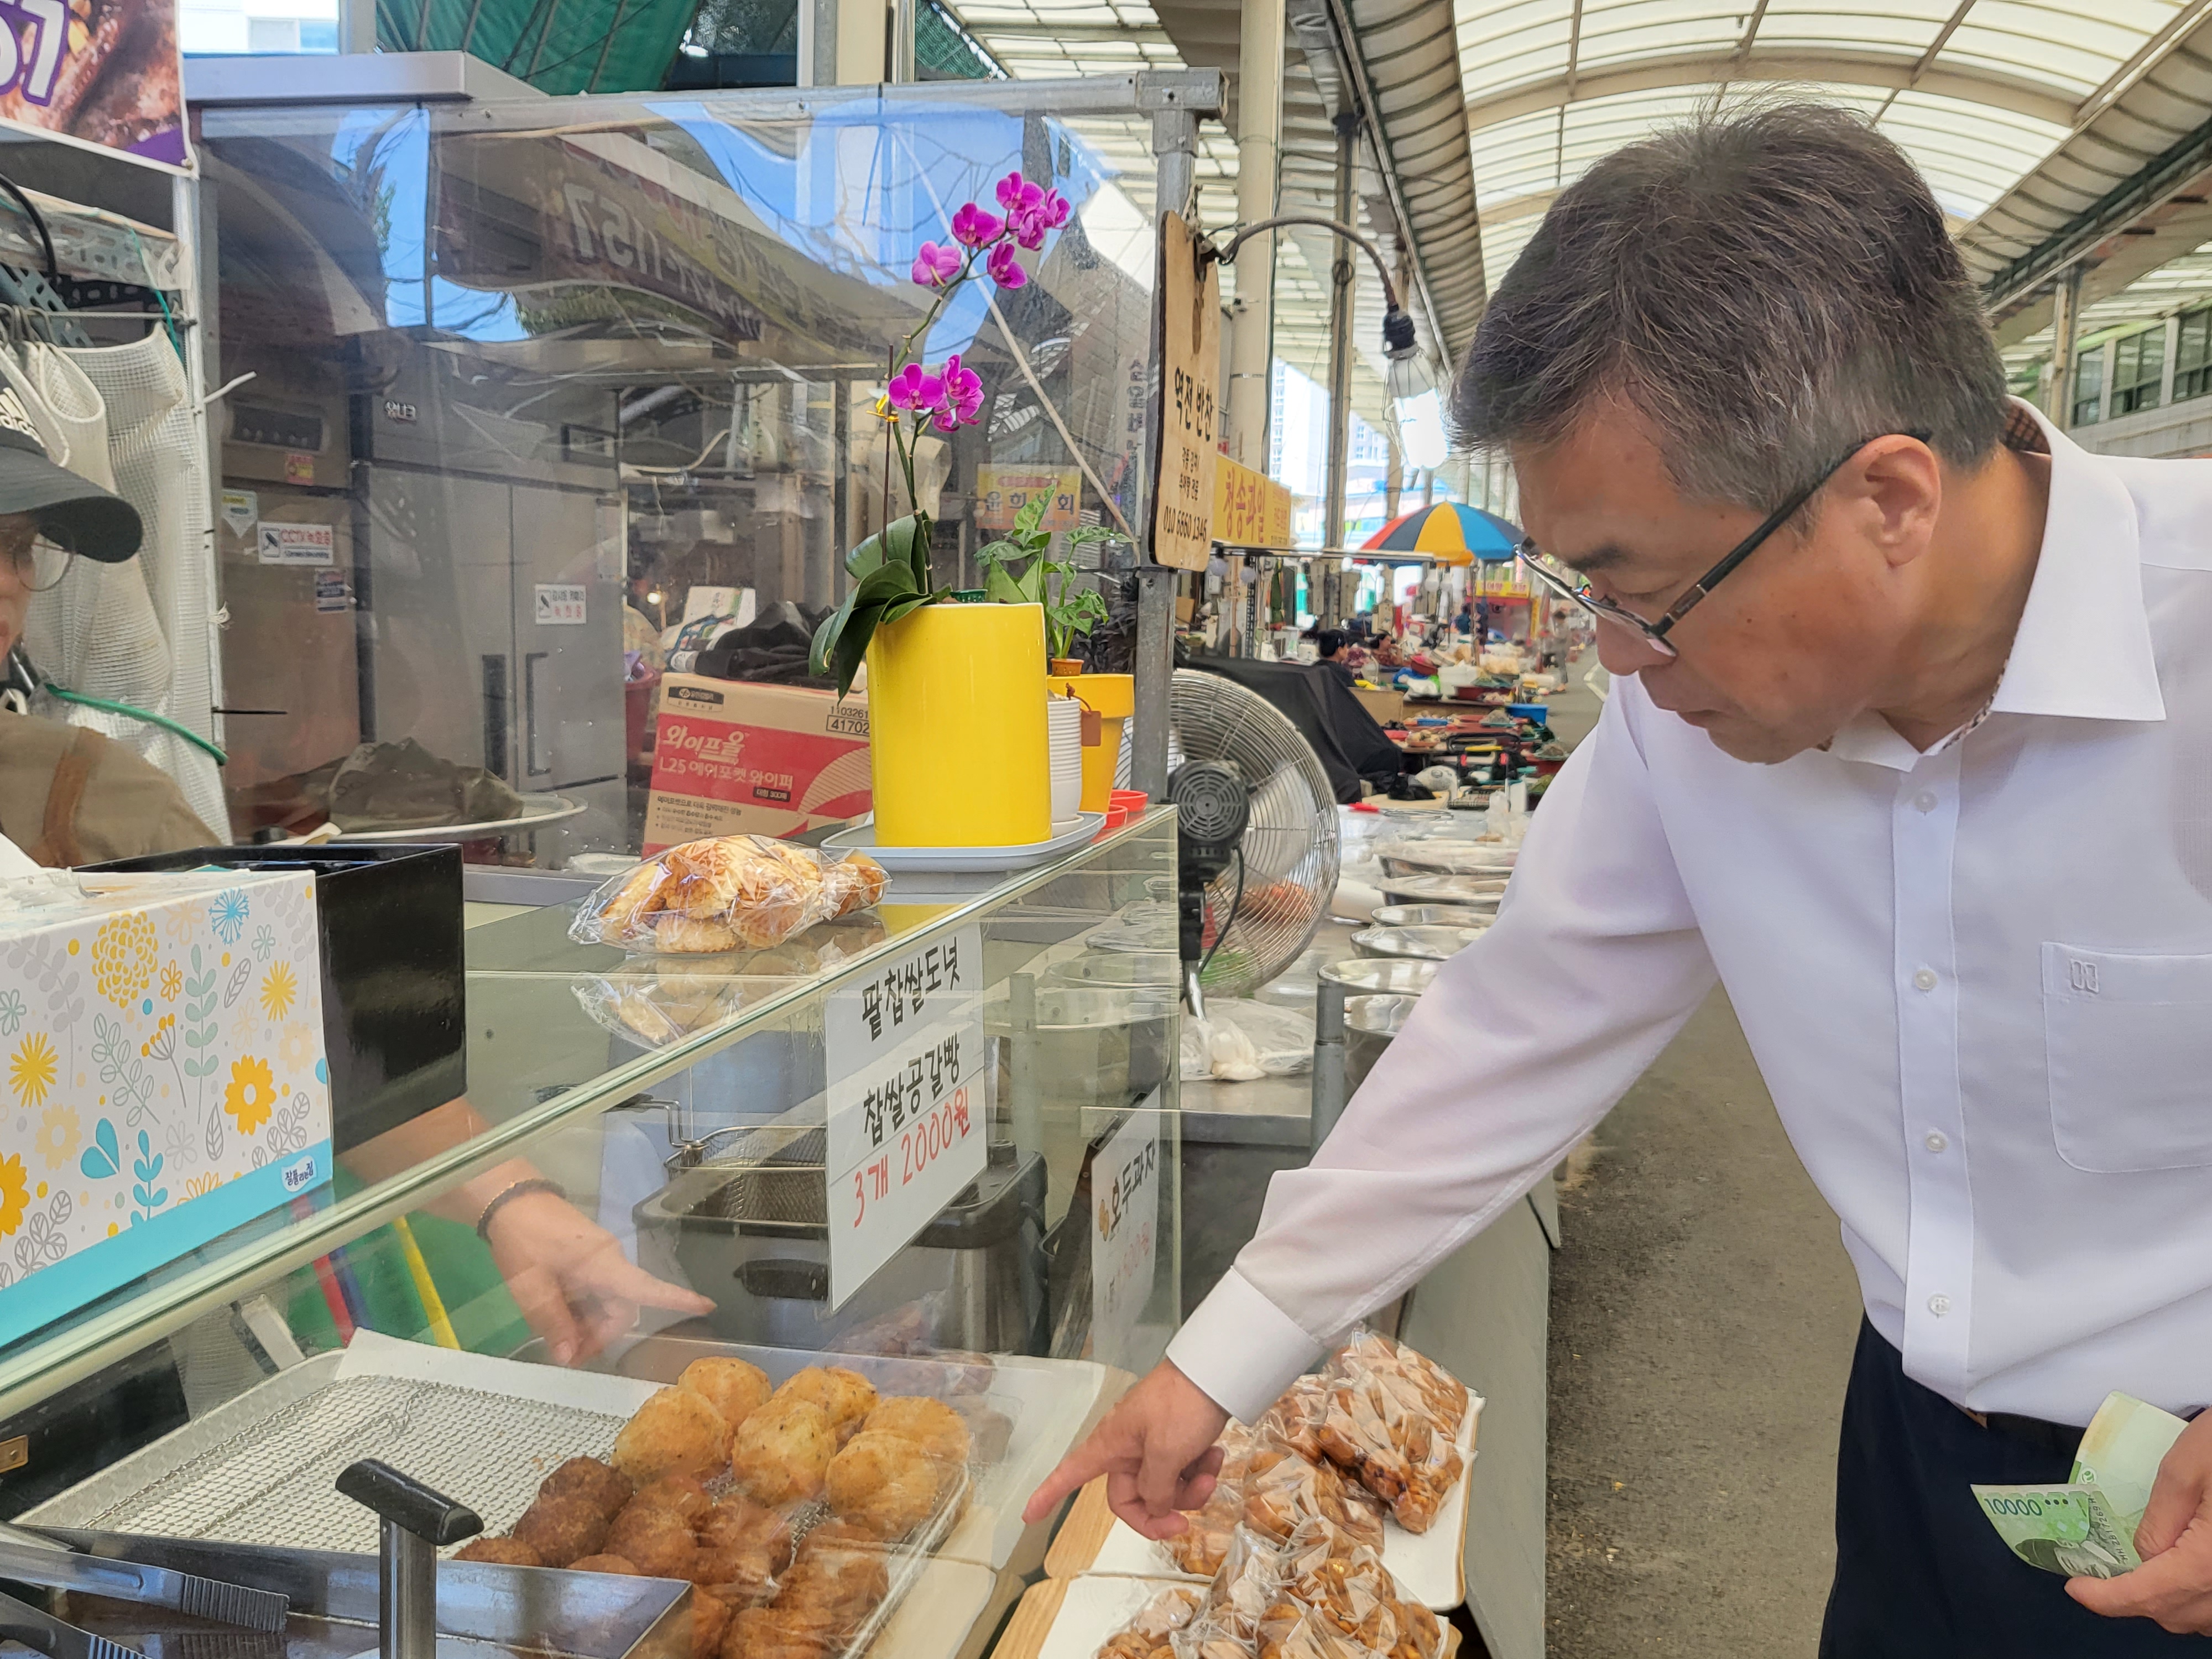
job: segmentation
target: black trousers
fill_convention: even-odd
[[[2063,1577],[2027,1566],[2008,1549],[1974,1501],[1969,1485],[2063,1481],[2070,1473],[2071,1448],[2046,1447],[1976,1423],[1950,1402],[1903,1374],[1901,1354],[1863,1322],[1843,1413],[1837,1480],[1837,1568],[1819,1649],[1820,1659],[2212,1659],[2212,1638],[2170,1634],[2147,1619],[2106,1620],[2067,1596]]]

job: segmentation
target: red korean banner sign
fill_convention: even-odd
[[[0,122],[35,133],[98,148],[168,168],[189,167],[176,0],[0,0]]]

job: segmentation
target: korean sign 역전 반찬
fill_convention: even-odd
[[[969,926],[941,939],[883,959],[834,991],[824,1006],[823,1042],[828,1062],[826,1166],[829,1183],[830,1307],[840,1307],[986,1169],[988,1130],[985,1085],[991,1066],[982,1016],[981,929]]]
[[[1211,557],[1218,444],[1219,345],[1219,265],[1209,258],[1200,264],[1195,236],[1181,216],[1168,212],[1160,218],[1158,295],[1161,356],[1152,556],[1157,562],[1184,569],[1204,569]]]

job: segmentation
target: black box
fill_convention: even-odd
[[[202,848],[85,866],[111,872],[188,871],[212,866],[255,871],[307,871],[315,874],[325,1034],[332,1099],[334,1152],[340,1154],[466,1092],[462,864],[458,846],[336,842],[311,847],[223,847]]]

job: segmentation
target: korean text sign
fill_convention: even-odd
[[[879,961],[831,994],[825,1006],[823,1039],[828,1062],[827,1149],[831,1308],[841,1306],[986,1170],[988,1131],[985,1085],[990,1058],[982,1017],[982,949],[980,927],[970,927]]]

